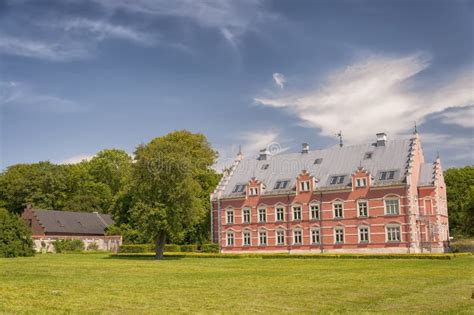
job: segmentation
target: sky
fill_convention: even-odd
[[[312,150],[338,145],[337,133],[342,132],[344,146],[375,140],[375,133],[386,132],[389,140],[412,134],[416,122],[426,160],[433,161],[439,153],[444,168],[474,164],[474,1],[445,1],[348,1],[191,0],[60,0],[56,1],[0,0],[0,170],[14,164],[49,160],[55,163],[73,163],[91,157],[104,148],[121,148],[132,154],[137,146],[174,130],[186,129],[204,134],[219,153],[218,169],[232,161],[241,146],[245,156],[254,156],[261,148],[268,148],[273,153],[299,151],[303,142],[309,143]]]

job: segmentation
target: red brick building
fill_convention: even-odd
[[[410,139],[388,140],[386,134],[380,132],[375,143],[350,146],[341,146],[320,150],[310,151],[308,145],[304,143],[301,153],[280,154],[272,156],[263,149],[258,158],[244,158],[240,152],[230,171],[224,176],[211,197],[212,241],[219,243],[221,252],[344,252],[399,253],[440,252],[447,250],[449,234],[445,183],[439,158],[433,163],[425,163],[419,136],[416,132]]]

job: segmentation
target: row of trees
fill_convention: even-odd
[[[153,140],[149,144],[137,146],[134,160],[124,151],[115,149],[102,151],[89,161],[68,165],[56,165],[49,162],[12,165],[0,174],[0,206],[16,214],[20,214],[28,203],[38,208],[64,210],[111,213],[117,224],[108,231],[112,234],[121,233],[127,243],[147,243],[153,240],[157,245],[157,259],[163,256],[163,246],[166,241],[177,243],[204,243],[210,241],[209,196],[221,177],[211,169],[217,157],[216,153],[202,134],[185,131],[176,131],[167,135]]]

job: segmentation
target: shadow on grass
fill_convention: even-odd
[[[149,254],[150,255],[142,254],[129,254],[125,255],[121,254],[119,255],[115,254],[111,254],[111,255],[104,257],[104,259],[108,259],[127,260],[142,260],[155,261],[155,255]],[[182,256],[180,256],[166,255],[163,260],[180,260],[184,258],[186,258]]]

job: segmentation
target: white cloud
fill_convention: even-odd
[[[443,133],[422,133],[420,136],[423,146],[425,154],[428,152],[428,157],[434,158],[435,154],[439,153],[444,167],[449,167],[459,165],[461,161],[463,165],[474,164],[474,139],[472,133],[454,135]]]
[[[451,124],[458,125],[465,128],[474,128],[474,106],[469,106],[456,109],[449,109],[439,114],[438,116],[443,123],[447,124]]]
[[[272,77],[276,85],[282,89],[284,88],[284,83],[285,85],[286,80],[284,75],[279,73],[274,73]]]
[[[440,112],[450,107],[463,107],[474,104],[474,97],[472,87],[472,71],[466,71],[443,85],[437,85],[422,89],[415,89],[416,76],[429,67],[429,58],[421,54],[415,54],[397,58],[380,56],[373,56],[335,72],[326,79],[323,85],[306,92],[294,92],[282,97],[258,97],[254,100],[261,105],[286,109],[295,115],[307,126],[320,129],[323,136],[332,136],[342,129],[346,141],[350,143],[365,141],[374,137],[374,132],[385,131],[393,135],[402,134],[411,128],[416,120],[419,124],[430,114]]]
[[[91,160],[94,156],[95,155],[79,154],[65,159],[59,162],[59,164],[75,164],[79,163],[83,161],[87,161]]]

